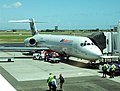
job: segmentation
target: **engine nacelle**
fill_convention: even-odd
[[[36,39],[32,38],[28,38],[24,40],[24,42],[25,46],[32,47],[37,45],[37,43]]]

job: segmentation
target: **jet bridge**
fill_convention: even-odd
[[[118,46],[119,56],[119,60],[120,58],[120,20],[119,20],[117,28],[118,36]]]
[[[108,53],[109,51],[114,55],[118,55],[120,60],[120,20],[117,25],[118,26],[113,29],[115,30],[115,28],[118,30],[115,32],[107,32],[105,33],[107,37],[106,40],[107,42],[106,43],[107,47],[106,45],[107,51]],[[105,50],[104,51],[105,53]]]
[[[113,32],[100,32],[94,33],[91,35],[86,36],[91,39],[95,45],[97,45],[99,47],[103,54],[114,55],[119,55],[119,59],[120,57],[120,20],[117,25],[118,26],[114,28],[114,30],[117,29],[117,31]]]
[[[96,32],[98,33],[94,33],[91,35],[86,36],[91,39],[93,43],[99,47],[102,52],[106,47],[106,37],[103,32]]]

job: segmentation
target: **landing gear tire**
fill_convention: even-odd
[[[68,55],[66,60],[69,61],[69,57]]]

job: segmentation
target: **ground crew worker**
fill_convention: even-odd
[[[52,81],[53,77],[52,73],[49,73],[49,76],[47,80],[48,85],[49,89],[49,91],[53,90],[52,89]]]
[[[52,80],[52,91],[56,91],[57,87],[56,76],[54,76]]]
[[[53,58],[56,58],[57,55],[55,51],[53,54]]]
[[[103,72],[103,76],[101,77],[106,78],[107,70],[108,67],[107,64],[104,64],[102,68]]]
[[[59,75],[60,85],[60,91],[62,90],[63,85],[64,81],[65,81],[63,76],[62,75],[62,74]]]
[[[114,63],[112,63],[110,70],[110,78],[114,78],[115,72],[116,65],[115,67]]]
[[[46,61],[47,51],[45,51],[43,52],[44,56],[44,61]]]

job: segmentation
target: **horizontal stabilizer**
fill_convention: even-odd
[[[32,20],[28,19],[26,20],[11,20],[7,22],[14,23],[28,23],[33,22]],[[38,21],[36,22],[33,23],[48,23],[46,22],[41,22]]]
[[[16,23],[28,23],[32,22],[32,21],[28,19],[26,20],[13,20],[7,22]]]
[[[16,23],[30,23],[30,27],[32,31],[32,36],[36,35],[37,33],[38,35],[38,31],[35,23],[46,23],[44,22],[35,22],[34,18],[30,18],[32,19],[22,20],[12,20],[7,22]]]

